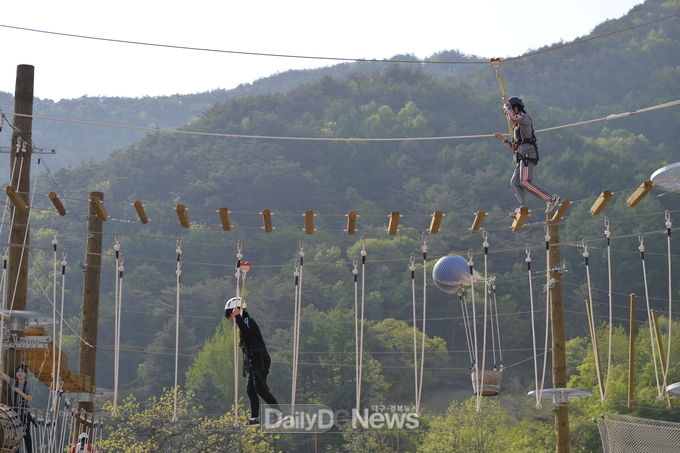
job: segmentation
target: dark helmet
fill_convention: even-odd
[[[510,97],[512,98],[508,99],[508,102],[511,107],[515,107],[515,106],[519,107],[520,110],[524,110],[524,106],[523,102],[520,98],[516,97]]]

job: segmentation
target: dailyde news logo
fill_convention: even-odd
[[[359,410],[334,410],[325,405],[313,404],[280,405],[276,406],[265,404],[261,408],[261,426],[264,431],[280,433],[299,433],[324,432],[334,429],[344,429],[348,427],[355,429],[415,429],[419,427],[419,417],[412,405],[374,405]]]

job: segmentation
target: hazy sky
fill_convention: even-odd
[[[642,0],[524,0],[517,2],[502,0],[388,0],[346,0],[340,1],[306,0],[189,1],[125,0],[23,0],[3,3],[0,9],[0,24],[58,32],[134,41],[216,49],[268,53],[376,59],[407,53],[423,58],[439,51],[456,49],[464,53],[488,57],[514,56],[562,40],[569,41],[586,34],[602,21],[621,17]],[[160,48],[57,36],[0,27],[2,62],[0,66],[0,91],[14,92],[17,64],[35,65],[35,93],[36,97],[56,99],[103,95],[132,97],[195,93],[220,88],[228,89],[288,69],[326,66],[335,62],[255,56],[246,56]]]

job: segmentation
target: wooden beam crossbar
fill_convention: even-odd
[[[148,216],[147,216],[142,202],[138,200],[136,201],[135,201],[133,205],[142,224],[147,224],[149,221]]]
[[[103,201],[100,197],[96,195],[92,195],[90,199],[90,204],[92,209],[101,221],[106,221],[108,218],[108,214],[104,205]]]
[[[28,207],[25,202],[22,196],[17,192],[13,186],[6,186],[6,193],[9,198],[16,209],[24,213],[28,213]]]
[[[48,197],[57,211],[60,216],[64,216],[66,215],[66,211],[63,204],[56,193],[51,191],[48,195]]]

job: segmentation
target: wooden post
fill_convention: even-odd
[[[636,314],[636,305],[637,299],[636,294],[632,293],[630,295],[630,309],[629,332],[629,337],[628,354],[629,358],[628,371],[628,391],[627,395],[628,397],[627,406],[630,410],[633,406],[634,392],[634,380],[635,358],[635,334],[636,330],[635,326]]]
[[[10,158],[10,185],[27,200],[30,192],[30,178],[32,143],[32,118],[18,115],[33,115],[33,109],[34,67],[29,65],[19,65],[17,69],[14,110],[16,114],[13,120],[13,129]],[[24,211],[12,206],[10,212],[10,217],[13,221],[11,228],[9,254],[8,253],[7,300],[13,310],[25,310],[27,297],[28,255],[29,236],[28,225],[30,208]],[[25,243],[26,249],[21,245]]]
[[[9,185],[13,187],[22,195],[30,193],[30,175],[32,144],[32,117],[33,111],[34,67],[30,65],[18,65],[16,76],[13,127],[10,157],[10,181]],[[9,214],[12,221],[10,228],[10,244],[8,252],[8,264],[6,286],[6,298],[8,306],[3,309],[26,310],[27,302],[27,288],[30,234],[28,224],[30,209],[22,210],[12,204]],[[20,351],[8,349],[3,361],[3,371],[13,377],[16,366],[22,363],[22,359]],[[6,404],[10,402],[8,392],[3,391],[1,401]],[[24,332],[12,332],[22,336]]]
[[[84,273],[81,334],[82,338],[79,356],[79,372],[89,377],[93,390],[96,376],[96,345],[98,341],[98,316],[102,253],[102,229],[103,221],[96,213],[93,203],[89,203],[88,220],[88,231],[86,247],[86,265]],[[94,402],[90,401],[79,401],[79,408],[90,414],[94,411]],[[100,192],[91,192],[90,199],[103,200],[104,195]],[[76,433],[88,430],[84,428],[76,429]]]
[[[552,372],[553,388],[566,388],[566,365],[564,319],[562,277],[560,249],[558,245],[560,240],[560,216],[555,220],[548,221],[548,231],[550,236],[549,245],[550,290],[551,312],[552,346]],[[556,453],[569,453],[570,449],[569,440],[570,435],[569,430],[568,405],[563,403],[554,412],[554,421],[556,436]]]

